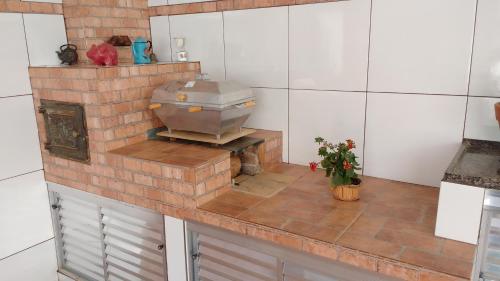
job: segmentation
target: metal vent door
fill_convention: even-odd
[[[231,243],[226,240],[222,240],[209,235],[197,233],[196,238],[198,253],[196,275],[197,273],[197,280],[204,281],[273,281],[282,280],[282,276],[280,262],[276,257],[260,252],[254,250],[248,247],[240,246],[240,244]]]
[[[478,256],[478,260],[481,273],[480,274],[481,280],[500,280],[500,191],[488,190],[485,197],[483,214],[481,226]]]
[[[105,260],[108,276],[108,280],[112,281],[116,280],[137,281],[166,281],[166,263],[165,259],[163,218],[161,215],[145,211],[141,209],[130,207],[108,207],[106,206],[101,209],[105,249]]]
[[[54,223],[57,240],[59,260],[60,266],[64,269],[77,274],[89,280],[104,281],[105,277],[103,258],[102,239],[99,221],[99,209],[98,205],[92,202],[82,200],[71,196],[58,194],[51,197],[54,211]]]

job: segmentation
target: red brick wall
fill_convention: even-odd
[[[85,54],[88,49],[94,44],[98,44],[108,40],[113,35],[128,35],[132,41],[138,36],[150,38],[150,30],[147,0],[63,0],[64,16],[66,24],[68,42],[77,45],[79,52],[79,58],[83,62],[88,60]],[[122,53],[128,55],[129,49],[126,48]]]
[[[43,161],[47,180],[110,197],[117,195],[92,184],[92,176],[102,176],[112,178],[124,176],[124,171],[118,171],[112,166],[114,158],[108,155],[107,151],[130,144],[146,140],[146,131],[150,129],[161,125],[159,121],[148,108],[149,102],[154,88],[170,80],[185,79],[193,79],[198,72],[200,67],[198,63],[185,63],[183,64],[169,64],[113,67],[33,67],[29,69],[33,91],[34,104],[37,108],[40,104],[40,99],[46,99],[67,102],[80,103],[84,105],[89,138],[89,145],[91,160],[90,165],[66,160],[51,156],[42,146],[46,139],[43,119],[43,115],[37,114],[37,120],[39,131]]]
[[[30,13],[53,14],[63,14],[62,4],[47,3],[39,2],[29,2],[17,0],[0,0],[0,12],[26,13]]]

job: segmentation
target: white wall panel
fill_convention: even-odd
[[[420,95],[377,93],[368,93],[366,122],[365,155],[365,164],[364,171],[366,175],[419,184],[435,186],[439,186],[441,180],[447,167],[453,158],[462,142],[466,97],[453,96]]]
[[[155,17],[150,17],[150,24],[152,40],[153,48],[155,55],[156,53],[157,59],[161,62],[168,62],[172,61],[171,53],[171,49],[169,23],[169,16],[157,16]]]
[[[47,190],[42,171],[36,172],[0,181],[0,221],[0,242],[0,259],[13,254],[41,242],[53,237],[52,224]],[[2,163],[2,166],[7,164]]]
[[[62,3],[62,0],[20,0],[22,1],[35,2],[39,2],[54,3]]]
[[[148,7],[158,6],[167,5],[168,5],[168,1],[166,0],[148,0]]]
[[[366,90],[370,18],[370,0],[353,0],[318,4],[290,6],[290,88],[299,89],[343,90],[350,91],[362,91]]]
[[[211,1],[209,0],[168,0],[168,1],[170,5],[179,4],[191,3],[202,2]]]
[[[369,91],[384,92],[467,95],[469,69],[471,54],[476,0],[443,0],[439,1],[429,0],[373,0],[372,27],[369,78]]]
[[[435,235],[446,238],[460,241],[472,244],[477,244],[478,239],[485,192],[484,188],[463,185],[447,182],[442,182],[440,187],[438,211],[435,231]]]
[[[0,74],[1,80],[0,97],[11,96],[31,93],[31,88],[28,71],[29,64],[24,31],[22,15],[13,13],[0,13],[0,38],[2,38],[2,46],[0,49]]]
[[[170,16],[170,22],[171,38],[185,38],[185,49],[188,53],[188,61],[200,61],[202,73],[207,73],[209,78],[213,80],[225,80],[224,54],[223,27],[222,12],[212,13],[193,14],[174,16]],[[175,59],[176,53],[179,49],[176,45],[175,41],[172,41],[172,52]]]
[[[494,106],[495,103],[500,102],[500,98],[469,97],[468,102],[465,131],[464,138],[466,138],[496,141],[500,141],[500,129],[495,115]]]
[[[31,66],[59,65],[60,61],[55,51],[59,51],[61,45],[67,44],[66,31],[63,15],[31,14],[23,14],[29,57]]]
[[[57,270],[57,264],[54,239],[52,239],[34,247],[10,257],[1,261],[0,262],[0,280],[11,281],[58,281]]]
[[[168,280],[173,280],[184,281],[188,280],[187,271],[186,247],[184,221],[179,219],[167,216],[164,216],[165,224],[166,250],[167,260],[168,276]]]
[[[250,117],[244,125],[246,127],[261,129],[280,131],[283,133],[283,161],[288,162],[288,89],[263,89],[259,88],[253,90],[256,96],[257,105]]]
[[[498,28],[500,25],[500,0],[479,0],[478,5],[477,18],[474,45],[474,53],[472,63],[470,90],[470,95],[477,96],[489,96],[500,97],[500,36],[498,36]]]
[[[224,12],[224,34],[227,78],[231,80],[236,80],[254,87],[288,88],[288,7],[275,7],[277,8],[254,9]]]
[[[36,121],[32,96],[28,95],[18,97],[0,98],[0,127],[2,131],[0,142],[0,164],[2,168],[0,170],[0,179],[3,179],[25,173],[37,170],[42,169],[42,163]]]
[[[317,161],[320,159],[317,155],[318,146],[313,139],[320,136],[333,143],[343,142],[347,139],[353,139],[356,143],[357,147],[355,152],[359,158],[358,161],[362,165],[363,138],[365,111],[365,93],[347,92],[317,91],[303,90],[290,90],[290,162],[298,164],[306,164],[312,161]]]

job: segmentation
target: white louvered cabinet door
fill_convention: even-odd
[[[57,206],[55,214],[56,235],[60,267],[63,269],[89,280],[104,281],[105,277],[103,258],[102,239],[99,220],[99,206],[93,202],[86,201],[72,196],[57,194],[53,207]]]
[[[197,271],[197,280],[204,281],[274,281],[281,280],[281,276],[280,261],[276,257],[242,246],[204,234],[196,234],[198,256]]]
[[[165,281],[166,277],[164,239],[163,226],[163,216],[147,212],[133,208],[126,210],[122,208],[119,210],[106,207],[102,209],[102,221],[104,237],[105,253],[108,276],[110,281],[119,280],[142,281]]]
[[[59,263],[59,268],[65,272],[76,276],[78,280],[93,281],[167,281],[164,225],[163,216],[158,213],[112,200],[72,190],[68,191],[61,186],[49,184],[55,229]]]

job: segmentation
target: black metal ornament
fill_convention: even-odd
[[[56,52],[58,56],[61,61],[61,64],[65,64],[72,65],[77,63],[78,61],[78,55],[76,51],[77,50],[77,46],[73,44],[66,44],[61,46],[60,47],[60,51],[56,51]]]

